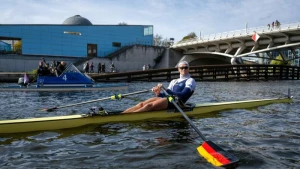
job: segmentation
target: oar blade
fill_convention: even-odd
[[[239,162],[239,159],[237,157],[230,153],[224,150],[220,147],[211,141],[205,141],[202,145],[197,148],[197,149],[201,156],[203,156],[207,161],[215,166],[221,167],[225,167],[235,165]]]
[[[41,111],[45,111],[50,112],[58,108],[56,107],[52,108],[45,109],[47,108],[41,109]]]

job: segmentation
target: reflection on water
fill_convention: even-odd
[[[202,143],[201,139],[183,118],[162,121],[155,120],[127,123],[113,123],[98,125],[94,125],[64,130],[0,135],[0,168],[67,168],[75,166],[79,168],[215,168],[199,155],[196,149]],[[299,103],[300,93],[298,81],[285,81],[281,82],[272,81],[268,82],[198,82],[197,90],[190,100],[195,103],[202,102],[214,102],[282,97],[287,93],[287,88],[291,88],[295,103],[289,104],[273,104],[248,110],[240,109],[213,113],[192,118],[195,124],[205,136],[226,150],[240,158],[239,168],[294,168],[300,166],[300,129]],[[114,94],[134,92],[151,88],[155,83],[132,83],[127,90],[117,91],[65,92],[1,92],[0,119],[13,119],[86,113],[90,107],[100,105],[107,110],[122,110],[138,102],[128,99],[123,99],[119,101],[105,101],[61,109],[51,112],[43,112],[39,109],[77,103],[107,97]],[[154,95],[150,93],[137,95],[136,97],[143,100]]]

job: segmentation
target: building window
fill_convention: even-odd
[[[144,36],[151,35],[153,35],[153,26],[147,26],[149,27],[144,27]]]
[[[115,47],[121,47],[121,43],[119,42],[112,42],[112,46]]]

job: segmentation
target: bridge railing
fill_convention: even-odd
[[[196,81],[216,81],[245,80],[249,81],[250,80],[300,80],[300,67],[293,66],[275,65],[265,65],[253,64],[251,65],[212,65],[192,66],[188,69],[191,75]],[[91,77],[98,82],[116,82],[125,81],[129,82],[136,81],[171,81],[171,80],[179,77],[179,73],[177,68],[167,68],[165,69],[156,69],[141,71],[113,73],[99,74],[90,74]]]
[[[226,39],[237,37],[248,36],[252,36],[256,31],[256,33],[260,33],[277,32],[287,30],[300,28],[300,22],[293,22],[291,23],[287,23],[272,27],[271,25],[269,26],[265,26],[250,28],[225,32],[206,35],[192,39],[184,40],[185,41],[180,41],[174,44],[173,46],[182,46],[199,43],[210,41]]]

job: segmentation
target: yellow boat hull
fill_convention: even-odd
[[[139,113],[121,114],[101,116],[99,115],[95,116],[91,116],[84,114],[80,115],[76,115],[58,116],[52,117],[34,118],[28,119],[8,120],[4,120],[0,121],[0,134],[11,133],[18,133],[38,131],[56,130],[63,129],[73,128],[87,125],[118,122],[128,122],[153,119],[165,119],[169,118],[182,117],[181,113],[177,112],[168,112],[165,110],[162,111],[144,112]],[[274,103],[288,103],[292,102],[292,98],[277,98],[273,99],[252,100],[244,101],[225,102],[217,103],[206,103],[196,104],[192,111],[185,111],[188,116],[192,116],[221,111],[233,109],[247,109]]]

